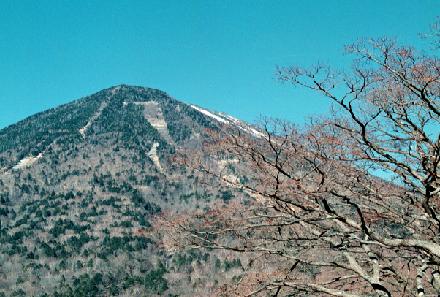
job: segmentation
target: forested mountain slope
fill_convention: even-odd
[[[242,130],[258,134],[253,128],[233,118],[179,102],[160,90],[122,85],[104,90],[92,95],[30,117],[0,131],[0,217],[1,221],[0,240],[0,296],[109,296],[206,295],[210,287],[240,274],[242,267],[239,259],[220,260],[214,253],[195,252],[166,255],[151,236],[150,217],[168,209],[189,210],[200,208],[208,210],[211,203],[217,199],[229,200],[245,194],[233,189],[223,189],[199,183],[192,171],[173,159],[177,149],[197,149],[209,136],[206,131],[218,129],[225,125],[235,125]]]

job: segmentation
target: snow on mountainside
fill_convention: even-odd
[[[87,130],[88,130],[96,119],[101,115],[103,110],[107,107],[108,103],[104,101],[96,112],[89,120],[86,124],[85,126],[80,129],[79,128],[79,132],[84,139],[85,139]]]
[[[107,89],[35,115],[0,130],[0,296],[34,296],[61,297],[81,296],[86,287],[89,296],[211,296],[214,285],[224,284],[241,273],[241,265],[231,269],[229,262],[221,262],[222,256],[215,252],[204,253],[197,251],[166,255],[163,249],[149,233],[152,227],[150,221],[153,217],[171,209],[177,211],[208,210],[217,200],[245,199],[248,195],[236,187],[211,186],[215,181],[200,182],[200,178],[192,169],[175,162],[176,153],[198,150],[212,136],[207,130],[233,127],[261,138],[263,134],[251,126],[232,117],[178,101],[159,90],[122,85]],[[240,166],[238,159],[219,160],[209,157],[218,162],[224,178],[238,184],[241,177],[233,173],[233,168]]]
[[[207,116],[225,124],[229,124],[229,122],[223,118],[219,116],[212,113],[211,112],[201,108],[194,105],[190,105],[192,108],[202,113]]]
[[[17,165],[13,166],[12,170],[17,170],[25,168],[30,166],[39,160],[44,155],[41,153],[36,156],[29,156],[25,158],[24,158],[17,163]]]
[[[264,137],[264,134],[247,124],[229,115],[223,113],[219,113],[215,114],[205,109],[203,109],[194,105],[190,105],[190,107],[215,120],[228,125],[234,126],[245,132],[253,135],[258,138]]]

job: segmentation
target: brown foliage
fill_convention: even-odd
[[[220,249],[246,254],[250,260],[247,270],[238,283],[219,290],[219,295],[249,296],[253,295],[338,296],[385,296],[436,295],[440,293],[440,216],[440,178],[439,174],[440,152],[440,62],[435,55],[422,55],[410,47],[402,47],[385,39],[347,46],[347,51],[355,56],[352,73],[338,74],[323,66],[307,69],[288,67],[279,69],[279,79],[320,92],[335,104],[330,117],[318,120],[302,131],[282,121],[265,121],[262,126],[265,137],[258,137],[233,129],[212,133],[212,141],[183,160],[203,177],[217,180],[244,193],[242,200],[213,205],[211,211],[176,216],[164,215],[155,222],[165,229],[163,241],[168,250],[185,247]],[[373,176],[380,171],[387,181]]]

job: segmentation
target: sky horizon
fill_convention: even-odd
[[[0,80],[2,87],[0,94],[0,129],[36,113],[120,84],[136,85],[160,89],[177,99],[213,110],[227,113],[252,123],[261,115],[285,119],[302,125],[310,115],[326,112],[328,104],[316,98],[313,93],[277,82],[275,75],[276,66],[301,65],[306,66],[318,62],[324,62],[336,68],[347,66],[349,58],[342,53],[344,45],[362,38],[388,36],[409,44],[421,44],[418,34],[429,31],[429,27],[440,13],[438,2],[430,1],[370,1],[326,1],[151,1],[133,0],[129,1],[97,0],[84,2],[44,0],[2,0],[0,4]]]

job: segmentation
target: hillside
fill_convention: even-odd
[[[183,211],[198,208],[209,209],[211,202],[219,199],[228,200],[245,195],[233,189],[222,189],[199,183],[192,171],[173,160],[175,152],[182,149],[197,149],[209,136],[206,130],[216,130],[225,125],[233,125],[258,137],[259,131],[229,116],[212,113],[199,107],[187,105],[172,98],[160,90],[122,85],[103,90],[92,95],[32,116],[0,131],[0,228],[0,296],[183,296],[206,295],[212,287],[241,273],[240,259],[223,260],[212,253],[196,251],[171,255],[165,254],[150,235],[150,217],[168,209]]]

